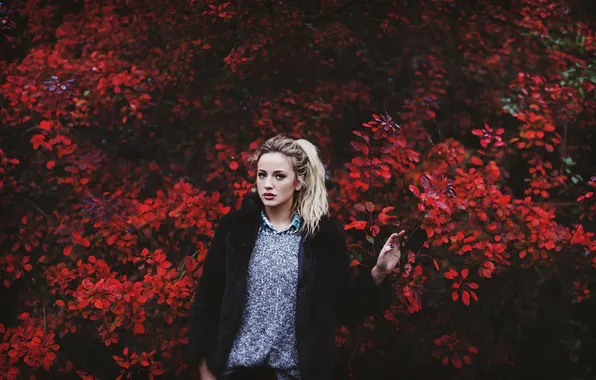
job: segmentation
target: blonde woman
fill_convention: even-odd
[[[391,284],[387,276],[400,261],[403,232],[391,234],[381,250],[374,264],[354,277],[350,269],[344,232],[340,225],[328,215],[328,204],[324,168],[315,146],[305,139],[293,139],[279,134],[266,141],[257,151],[251,161],[257,163],[256,185],[243,201],[240,210],[226,215],[220,222],[207,255],[191,313],[190,362],[199,364],[200,379],[295,379],[314,380],[331,378],[334,365],[334,336],[337,325],[357,321],[374,312],[388,307],[391,299]]]

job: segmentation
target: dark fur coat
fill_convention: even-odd
[[[339,223],[325,216],[320,222],[320,227],[315,235],[302,240],[299,257],[299,277],[296,314],[296,336],[298,348],[300,372],[303,380],[331,379],[335,357],[335,328],[342,324],[357,322],[376,311],[384,310],[390,305],[392,285],[388,277],[377,288],[370,274],[375,258],[355,276],[350,268],[344,232]],[[189,365],[196,368],[202,358],[206,358],[210,370],[217,376],[223,371],[235,337],[240,326],[246,291],[249,259],[255,244],[261,220],[260,215],[263,205],[258,195],[249,193],[243,201],[241,209],[223,217],[217,229],[206,258],[191,312],[189,340]]]

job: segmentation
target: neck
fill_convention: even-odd
[[[265,214],[273,226],[278,227],[287,227],[291,222],[293,216],[291,210],[291,204],[289,205],[280,205],[276,207],[265,207],[264,210]]]

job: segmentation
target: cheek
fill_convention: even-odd
[[[283,183],[284,192],[288,194],[288,195],[292,195],[294,193],[295,187],[293,181],[289,180],[289,181]]]

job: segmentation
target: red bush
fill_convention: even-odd
[[[327,166],[332,213],[345,222],[354,266],[366,255],[378,254],[379,242],[398,229],[407,228],[409,243],[404,262],[395,272],[395,300],[390,309],[369,319],[358,331],[339,330],[337,342],[344,354],[340,362],[354,378],[379,378],[396,363],[400,376],[471,378],[512,377],[532,368],[534,374],[588,376],[596,347],[593,292],[596,266],[594,132],[596,71],[594,25],[584,19],[581,2],[545,0],[513,2],[506,7],[487,0],[469,4],[447,0],[414,2],[285,2],[123,1],[81,0],[70,5],[32,0],[0,7],[1,32],[0,186],[2,215],[0,241],[0,293],[6,301],[0,313],[0,372],[7,378],[68,374],[88,379],[172,376],[186,372],[187,315],[207,249],[218,219],[237,206],[250,187],[255,171],[245,165],[247,156],[266,138],[281,132],[308,139],[319,146]]]

